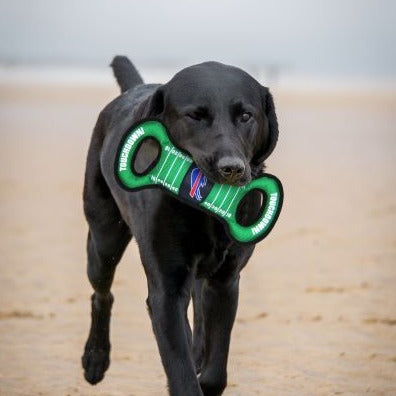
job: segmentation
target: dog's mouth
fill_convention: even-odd
[[[252,178],[250,168],[251,167],[247,166],[243,173],[238,175],[226,174],[219,171],[218,167],[213,165],[210,160],[201,159],[195,161],[195,162],[209,180],[214,183],[230,185],[240,187],[245,185],[250,182]]]

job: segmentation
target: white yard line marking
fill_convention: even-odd
[[[173,187],[174,184],[182,168],[185,163],[186,162],[184,158],[182,158],[182,162],[172,182],[171,186]]]
[[[221,185],[213,201],[212,202],[213,206],[214,204],[217,199],[219,194],[222,189],[223,185]]]
[[[168,171],[164,179],[164,183],[165,182],[175,163],[178,158],[176,154],[175,157],[172,163],[172,164],[168,170]]]
[[[167,155],[166,158],[159,171],[157,174],[156,178],[158,179],[160,174],[162,171],[166,162],[167,162],[168,158],[171,153],[171,150],[170,150]]]
[[[235,193],[235,194],[230,203],[226,211],[227,212],[229,212],[229,210],[234,200],[238,194],[240,189],[242,188],[239,187]]]
[[[220,208],[221,210],[221,208],[225,201],[228,195],[231,190],[232,186],[229,186],[229,188],[223,200],[216,211],[216,214]]]

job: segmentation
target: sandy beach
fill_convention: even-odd
[[[274,230],[257,248],[249,264],[242,274],[239,310],[233,333],[229,363],[229,385],[224,395],[229,396],[269,395],[396,395],[396,93],[365,92],[321,93],[289,92],[274,90],[280,126],[280,139],[277,149],[267,162],[267,170],[282,179],[285,192],[284,209]],[[112,319],[112,363],[103,382],[94,387],[84,381],[80,360],[89,325],[90,297],[92,291],[85,274],[86,267],[85,244],[87,228],[83,215],[81,196],[86,153],[92,129],[100,109],[118,93],[116,86],[38,84],[29,86],[3,83],[0,87],[0,122],[1,128],[0,165],[0,248],[2,261],[0,275],[0,395],[113,395],[159,396],[166,394],[166,383],[145,305],[146,283],[135,242],[131,243],[118,268],[113,289],[115,300]]]

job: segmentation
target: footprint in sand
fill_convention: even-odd
[[[342,293],[351,291],[356,290],[367,289],[369,288],[369,284],[367,282],[363,282],[359,284],[361,285],[349,286],[315,286],[307,287],[305,290],[306,293]]]
[[[262,312],[252,317],[244,318],[238,318],[237,321],[239,323],[244,323],[258,320],[266,318],[268,315],[268,313],[264,312]]]
[[[379,217],[388,216],[394,214],[396,214],[396,205],[390,205],[379,208],[377,208],[371,211],[370,214],[371,217]]]
[[[392,326],[396,325],[396,319],[392,318],[368,318],[363,320],[363,323],[368,324],[382,324],[390,326]]]
[[[37,315],[30,311],[24,311],[15,310],[11,311],[5,312],[0,312],[0,320],[13,319],[13,318],[22,319],[43,319],[43,315]]]

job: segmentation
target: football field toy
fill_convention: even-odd
[[[166,129],[162,123],[156,120],[146,120],[130,128],[122,140],[117,153],[115,169],[116,178],[122,187],[130,191],[140,190],[145,188],[160,187],[175,195],[179,199],[216,217],[224,223],[231,238],[240,243],[255,243],[261,240],[271,231],[280,213],[283,201],[283,190],[280,181],[273,175],[265,174],[253,180],[248,184],[241,187],[215,183],[211,182],[193,161],[189,155],[171,142]],[[244,197],[254,190],[262,192],[263,200],[258,218],[251,225],[245,226],[238,223],[237,218],[238,208]],[[135,161],[142,144],[147,139],[152,139],[158,143],[158,155],[144,172],[138,172],[135,167]]]

